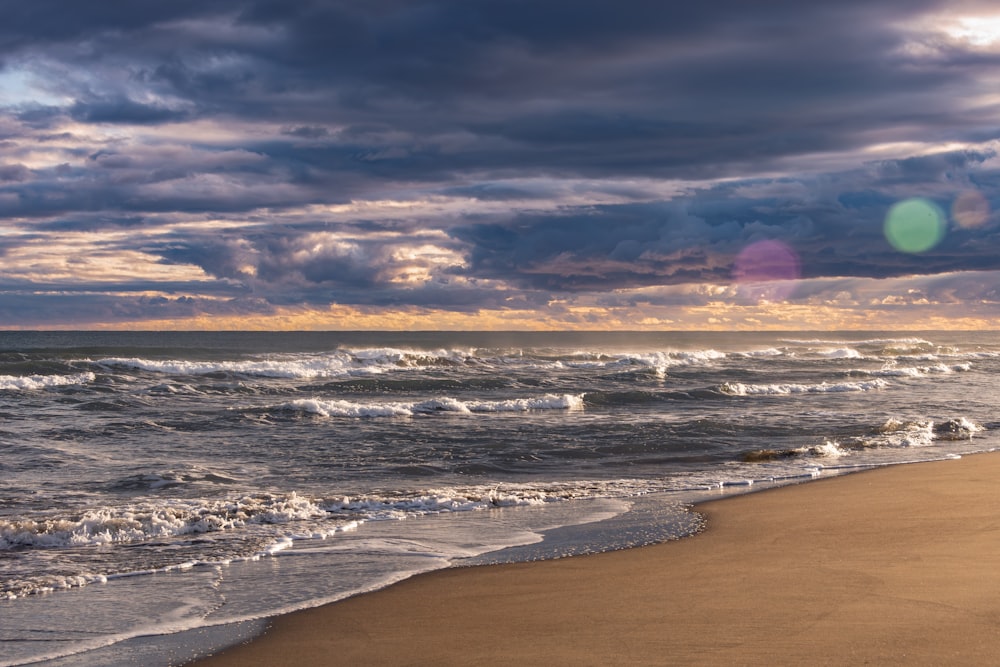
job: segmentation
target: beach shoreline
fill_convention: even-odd
[[[694,536],[646,547],[546,561],[445,569],[423,574],[378,591],[275,618],[260,637],[190,664],[208,667],[232,665],[465,665],[488,659],[506,664],[833,664],[993,664],[1000,641],[1000,517],[993,508],[1000,506],[1000,453],[986,453],[954,460],[892,466],[699,503],[695,509],[707,518],[706,530]]]

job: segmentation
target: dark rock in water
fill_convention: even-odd
[[[741,460],[748,463],[763,462],[796,457],[802,454],[800,451],[792,449],[780,450],[764,449],[748,452],[742,455]]]

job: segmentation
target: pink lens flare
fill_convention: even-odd
[[[795,281],[801,277],[801,262],[797,254],[785,243],[775,240],[765,240],[752,243],[744,248],[736,257],[732,274],[733,280],[740,285],[740,293],[752,299],[773,301],[787,298],[795,289]]]

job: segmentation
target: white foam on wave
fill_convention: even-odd
[[[96,375],[91,372],[69,375],[46,375],[12,376],[4,375],[0,376],[0,390],[15,391],[28,391],[41,390],[49,388],[88,384],[96,380]]]
[[[540,410],[578,410],[583,408],[583,394],[547,394],[540,397],[511,399],[496,401],[462,401],[449,397],[443,397],[414,402],[401,402],[361,403],[343,400],[299,399],[277,406],[277,409],[300,411],[324,417],[397,417],[436,413],[458,413],[462,414],[481,413],[522,412]]]
[[[255,562],[265,558],[272,557],[292,547],[295,541],[306,539],[325,539],[339,533],[355,531],[364,521],[349,521],[319,532],[315,531],[276,537],[272,543],[255,552],[246,555],[213,560],[194,559],[152,568],[113,573],[81,573],[69,575],[44,575],[18,581],[12,590],[0,591],[0,599],[12,600],[38,594],[83,587],[92,584],[143,576],[189,570],[198,567],[215,567],[247,562]]]
[[[796,448],[784,449],[761,449],[748,452],[741,457],[742,462],[756,464],[783,461],[787,462],[802,458],[812,458],[835,459],[848,455],[849,451],[843,447],[836,440],[826,440],[820,445],[808,445]]]
[[[51,548],[99,545],[136,544],[147,540],[223,531],[236,531],[251,524],[274,527],[265,533],[267,544],[246,555],[206,559],[188,559],[148,569],[101,573],[49,574],[5,583],[0,598],[10,599],[131,577],[258,560],[280,554],[302,540],[323,540],[343,532],[353,531],[369,521],[393,521],[434,514],[479,511],[505,507],[534,506],[577,498],[620,497],[643,493],[643,482],[636,480],[616,480],[595,482],[555,482],[545,485],[515,484],[439,489],[402,493],[397,497],[370,494],[326,499],[311,499],[295,494],[246,496],[232,500],[197,503],[180,501],[167,505],[143,505],[125,508],[104,508],[88,512],[84,516],[0,523],[0,549],[21,548]]]
[[[32,519],[0,520],[0,551],[15,548],[49,548],[129,544],[148,540],[234,530],[254,525],[287,525],[289,538],[315,538],[341,531],[368,520],[513,506],[531,505],[574,498],[631,495],[636,489],[620,482],[552,483],[548,485],[513,484],[432,490],[401,494],[397,497],[376,495],[344,496],[328,499],[313,499],[295,493],[247,495],[227,500],[179,500],[158,503],[148,502],[126,506],[97,508],[75,516],[45,516]]]
[[[825,348],[817,351],[818,355],[826,358],[835,359],[858,359],[862,357],[861,353],[856,349],[848,347],[839,347],[837,348]]]
[[[854,382],[807,384],[788,383],[782,384],[748,384],[736,382],[727,382],[718,389],[724,393],[737,396],[772,395],[784,395],[810,393],[829,393],[870,391],[884,388],[890,385],[885,380],[876,379],[870,381]]]
[[[439,349],[422,351],[411,349],[387,348],[364,348],[362,349],[347,349],[343,351],[357,360],[379,364],[388,364],[411,367],[429,365],[438,365],[442,363],[463,363],[475,358],[475,354],[472,350],[452,349]]]
[[[955,419],[951,419],[943,422],[935,422],[933,429],[935,434],[935,438],[941,440],[971,440],[975,434],[987,430],[983,426],[963,416]]]
[[[782,339],[782,342],[791,344],[808,345],[892,345],[896,344],[913,345],[921,345],[934,346],[932,342],[921,338],[913,337],[903,337],[901,338],[881,338],[857,340],[843,339],[824,339],[820,338],[808,339]]]
[[[670,368],[706,365],[726,358],[728,354],[712,349],[689,351],[665,351],[626,353],[620,353],[613,356],[612,360],[603,362],[599,366],[591,365],[585,367],[630,372],[645,372],[652,371],[658,378],[665,378]],[[571,366],[579,368],[580,364],[575,363]]]
[[[320,354],[293,354],[238,360],[191,361],[174,359],[164,360],[138,358],[112,357],[100,359],[95,363],[111,367],[131,368],[169,375],[205,375],[213,373],[228,373],[264,377],[298,379],[333,378],[383,373],[395,370],[464,363],[470,359],[470,352],[458,350],[416,351],[391,348],[341,350]]]
[[[579,351],[572,353],[569,359],[551,361],[544,364],[531,364],[535,367],[620,371],[651,370],[662,376],[670,367],[700,365],[727,358],[725,353],[712,349],[685,351],[621,352],[611,354]]]
[[[177,501],[169,504],[141,503],[133,506],[100,508],[87,511],[78,516],[9,520],[0,520],[0,550],[22,547],[70,547],[140,542],[144,540],[231,530],[253,524],[277,524],[325,517],[327,511],[308,499],[292,493],[287,495],[262,494],[223,501]]]
[[[970,440],[978,433],[984,431],[984,427],[964,417],[938,421],[927,419],[909,420],[892,417],[872,432],[856,439],[849,448],[860,450],[875,448],[914,448],[927,447],[939,442]]]
[[[825,458],[839,458],[848,455],[849,452],[842,448],[837,441],[826,440],[821,445],[814,445],[803,448],[803,454]]]
[[[429,514],[488,510],[496,508],[534,506],[579,499],[612,498],[626,498],[670,490],[675,491],[688,487],[676,486],[676,479],[647,480],[622,478],[606,480],[583,480],[568,482],[552,481],[541,483],[507,482],[501,484],[429,489],[397,497],[367,494],[324,501],[323,506],[328,512],[363,516],[366,520],[399,519]]]
[[[855,372],[878,377],[899,377],[918,378],[927,376],[933,374],[949,374],[957,372],[967,372],[971,370],[972,366],[968,363],[948,365],[942,363],[928,366],[910,367],[898,367],[890,365],[878,370],[859,370]]]
[[[131,368],[170,375],[205,375],[219,372],[279,378],[301,378],[334,377],[348,375],[353,370],[349,359],[338,355],[304,358],[269,359],[237,361],[210,361],[156,360],[136,358],[106,358],[96,362],[106,366]]]
[[[771,357],[784,356],[786,352],[777,348],[772,347],[770,348],[748,351],[739,353],[740,356],[749,358],[760,357]]]
[[[866,446],[891,447],[923,447],[931,445],[935,439],[934,428],[934,422],[930,420],[906,421],[890,418],[880,427],[878,435],[869,439]]]

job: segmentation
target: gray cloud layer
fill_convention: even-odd
[[[989,10],[989,3],[926,1],[906,3],[836,2],[542,2],[459,0],[347,2],[78,2],[38,0],[9,9],[0,27],[0,79],[9,90],[0,103],[0,214],[12,231],[0,243],[9,278],[0,299],[0,325],[40,321],[48,298],[25,296],[35,278],[18,258],[30,247],[80,232],[94,234],[104,252],[140,252],[165,267],[197,267],[215,284],[161,282],[161,292],[203,294],[192,302],[149,299],[150,277],[116,283],[97,299],[93,282],[64,275],[43,289],[119,306],[92,310],[110,319],[262,311],[289,304],[435,307],[456,310],[543,304],[553,296],[652,286],[729,282],[735,256],[751,241],[778,238],[798,253],[805,278],[878,278],[1000,269],[996,224],[949,231],[941,244],[921,255],[900,254],[881,235],[886,210],[902,197],[925,196],[946,209],[960,192],[975,188],[995,208],[1000,198],[993,143],[1000,133],[990,92],[1000,55],[915,27],[920,17]],[[413,210],[392,215],[330,214],[324,206],[379,200],[413,201]],[[426,201],[456,201],[444,214],[419,208]],[[86,306],[65,311],[70,321],[87,321]],[[914,145],[880,157],[876,145]],[[665,196],[655,184],[676,181],[680,191]]]

